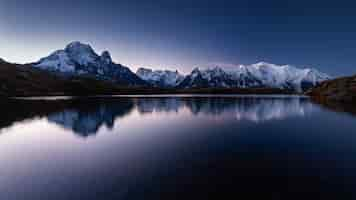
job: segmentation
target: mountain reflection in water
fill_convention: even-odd
[[[294,116],[302,116],[313,111],[314,106],[308,99],[299,97],[270,97],[266,98],[240,97],[236,98],[216,97],[168,97],[164,98],[111,98],[105,99],[101,98],[51,101],[22,101],[18,100],[9,102],[2,102],[1,105],[4,109],[11,111],[9,116],[0,119],[0,123],[1,127],[6,127],[17,121],[29,120],[37,118],[46,118],[49,122],[54,123],[66,129],[70,129],[76,134],[80,136],[85,137],[96,134],[101,127],[105,126],[110,129],[114,126],[115,119],[125,117],[135,110],[141,115],[151,114],[157,112],[178,113],[186,109],[193,115],[200,115],[218,117],[233,117],[236,121],[243,120],[254,122],[258,122],[270,120],[281,119]]]
[[[306,98],[290,96],[273,96],[251,97],[244,96],[216,97],[156,97],[139,97],[83,98],[51,100],[18,100],[0,101],[0,108],[3,112],[0,123],[0,199],[9,200],[45,199],[58,200],[71,200],[84,199],[88,200],[177,199],[224,199],[223,195],[230,195],[234,199],[243,199],[247,196],[251,199],[356,199],[356,125],[354,116],[325,109]]]

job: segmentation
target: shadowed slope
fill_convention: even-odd
[[[118,86],[110,82],[100,81],[85,77],[67,77],[61,76],[26,65],[13,64],[4,62],[0,62],[0,96],[27,96],[50,95],[79,95],[102,94],[112,93],[118,90]]]

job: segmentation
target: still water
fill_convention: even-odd
[[[334,112],[311,103],[309,99],[301,97],[272,96],[258,97],[244,96],[166,97],[128,97],[77,99],[35,99],[6,101],[0,103],[2,114],[0,121],[0,199],[9,200],[45,200],[109,199],[206,199],[210,198],[223,199],[223,195],[233,195],[233,198],[251,199],[256,196],[266,199],[356,199],[356,118],[350,114]]]

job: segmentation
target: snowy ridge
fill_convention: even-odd
[[[182,82],[179,87],[183,88],[198,87],[215,87],[232,88],[236,87],[241,88],[264,87],[286,89],[297,91],[299,92],[304,91],[314,86],[323,81],[330,79],[331,77],[314,69],[302,69],[289,65],[277,65],[264,62],[260,62],[252,65],[243,65],[226,68],[217,66],[204,69],[195,68]]]
[[[35,64],[34,66],[39,68],[54,71],[65,72],[70,73],[74,73],[75,71],[75,63],[72,61],[64,50],[58,50],[49,56],[49,57],[41,59],[38,64]]]
[[[180,84],[183,80],[184,76],[177,71],[161,70],[153,70],[145,68],[139,68],[136,73],[140,78],[148,82],[157,87],[175,87]]]

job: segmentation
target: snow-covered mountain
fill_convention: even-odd
[[[40,59],[38,62],[31,64],[35,67],[54,72],[58,72],[67,74],[72,75],[83,75],[96,77],[97,79],[108,80],[123,84],[134,85],[144,85],[147,83],[141,79],[128,68],[122,65],[114,63],[111,58],[109,51],[104,51],[100,56],[94,51],[90,45],[79,43],[81,42],[72,42],[65,47],[65,49],[56,51],[47,57]]]
[[[229,72],[219,67],[213,67],[215,68],[210,68],[203,70],[196,68],[188,75],[185,78],[178,86],[180,88],[202,88],[207,87],[222,88],[226,88],[243,87],[241,88],[250,87],[258,87],[262,86],[262,82],[251,75],[247,73],[243,73],[237,74]]]
[[[139,68],[136,73],[140,78],[144,80],[157,87],[175,87],[180,84],[183,80],[184,76],[177,71],[161,70],[153,70],[145,68]]]
[[[79,42],[72,42],[62,50],[58,50],[47,57],[41,59],[37,62],[32,64],[34,67],[59,73],[72,75],[91,76],[101,80],[109,80],[117,83],[129,85],[152,85],[157,87],[172,88],[204,88],[208,87],[223,88],[252,88],[261,87],[286,89],[300,92],[305,91],[323,81],[330,79],[329,76],[314,69],[307,68],[302,69],[289,65],[278,65],[262,62],[250,65],[242,65],[233,67],[215,66],[202,69],[196,68],[188,75],[184,76],[177,71],[161,70],[154,70],[143,68],[138,69],[136,73],[131,72],[129,68],[113,62],[109,52],[105,51],[99,56],[90,46]]]
[[[331,78],[327,75],[315,69],[308,69],[310,68],[302,69],[287,65],[278,65],[262,62],[259,63],[250,65],[242,65],[231,68],[225,68],[217,66],[212,68],[208,68],[203,70],[196,68],[188,75],[185,78],[178,86],[179,88],[204,87],[213,87],[232,88],[237,87],[242,88],[263,87],[287,89],[297,91],[299,92],[304,91],[317,84]]]

